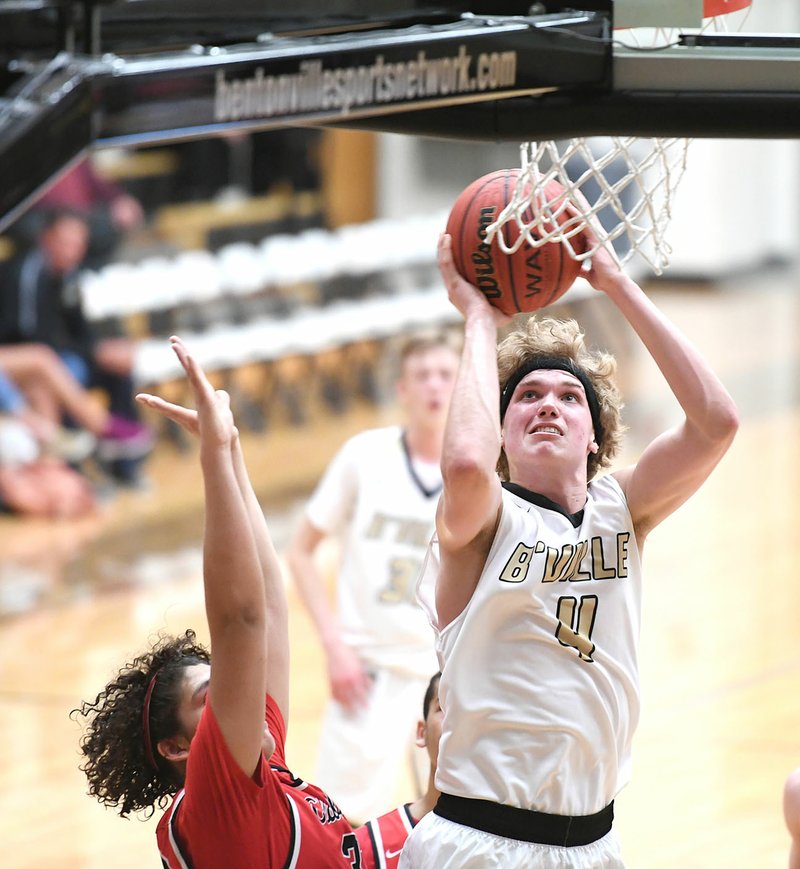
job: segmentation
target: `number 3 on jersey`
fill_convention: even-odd
[[[563,596],[558,599],[556,616],[558,620],[555,636],[562,645],[574,648],[577,652],[580,659],[589,662],[593,662],[592,654],[595,649],[595,645],[591,640],[591,635],[595,622],[598,599],[596,595],[581,596],[579,600],[571,596]]]
[[[417,559],[404,557],[395,557],[390,560],[388,567],[389,576],[387,585],[379,592],[379,600],[383,603],[415,603],[416,582],[421,568],[421,561]]]
[[[350,860],[350,865],[351,869],[361,869],[361,853],[359,844],[355,833],[348,833],[343,836],[341,848],[342,854],[347,860]]]

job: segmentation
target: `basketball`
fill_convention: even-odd
[[[501,249],[495,236],[490,245],[485,242],[486,231],[510,201],[520,173],[520,169],[503,169],[484,175],[466,187],[455,201],[448,218],[446,232],[452,237],[452,253],[456,269],[465,279],[482,291],[490,303],[507,314],[536,311],[555,302],[572,286],[581,269],[581,263],[570,256],[567,247],[559,241],[550,241],[536,248],[524,241],[515,253],[507,254]],[[521,231],[515,220],[510,220],[499,229],[508,247],[515,243]],[[554,179],[545,186],[544,193],[549,203],[564,195],[564,188]],[[579,234],[569,239],[576,253],[585,251],[585,238]],[[534,219],[531,206],[521,216],[526,223]],[[558,219],[562,222],[569,217],[565,214]]]

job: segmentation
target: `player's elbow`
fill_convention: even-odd
[[[494,468],[480,449],[474,448],[466,448],[443,456],[441,468],[445,487],[468,486],[481,482],[494,472]]]
[[[499,489],[499,479],[493,468],[489,468],[479,460],[472,459],[449,463],[443,463],[443,494],[437,526],[439,531],[460,541],[459,545],[463,545],[470,541],[485,525],[487,518],[495,510]]]
[[[726,448],[731,444],[738,430],[740,423],[738,410],[732,399],[728,398],[716,404],[707,421],[706,427],[706,435],[715,442]]]
[[[255,598],[251,600],[235,599],[230,601],[225,605],[216,605],[213,612],[209,610],[208,615],[209,624],[212,630],[212,634],[230,631],[247,633],[259,636],[265,634],[267,622],[267,612],[264,600]]]

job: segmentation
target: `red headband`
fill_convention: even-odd
[[[153,749],[150,730],[150,709],[151,699],[156,682],[161,669],[157,669],[151,678],[145,696],[143,706],[143,720],[144,742],[145,754],[148,761],[154,770],[158,770],[158,767]]]

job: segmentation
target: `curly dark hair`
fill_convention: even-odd
[[[151,816],[156,808],[164,808],[169,797],[177,792],[182,784],[171,766],[157,751],[153,752],[157,767],[153,767],[146,754],[143,721],[143,708],[146,692],[153,676],[159,674],[151,697],[149,719],[152,745],[179,733],[178,704],[185,669],[195,664],[210,663],[210,651],[198,642],[193,630],[187,630],[179,637],[161,634],[151,648],[125,665],[92,702],[85,701],[70,713],[71,718],[83,717],[89,723],[79,745],[86,762],[79,768],[88,776],[89,793],[105,805],[113,807],[125,818],[131,811],[145,810],[145,817]]]

